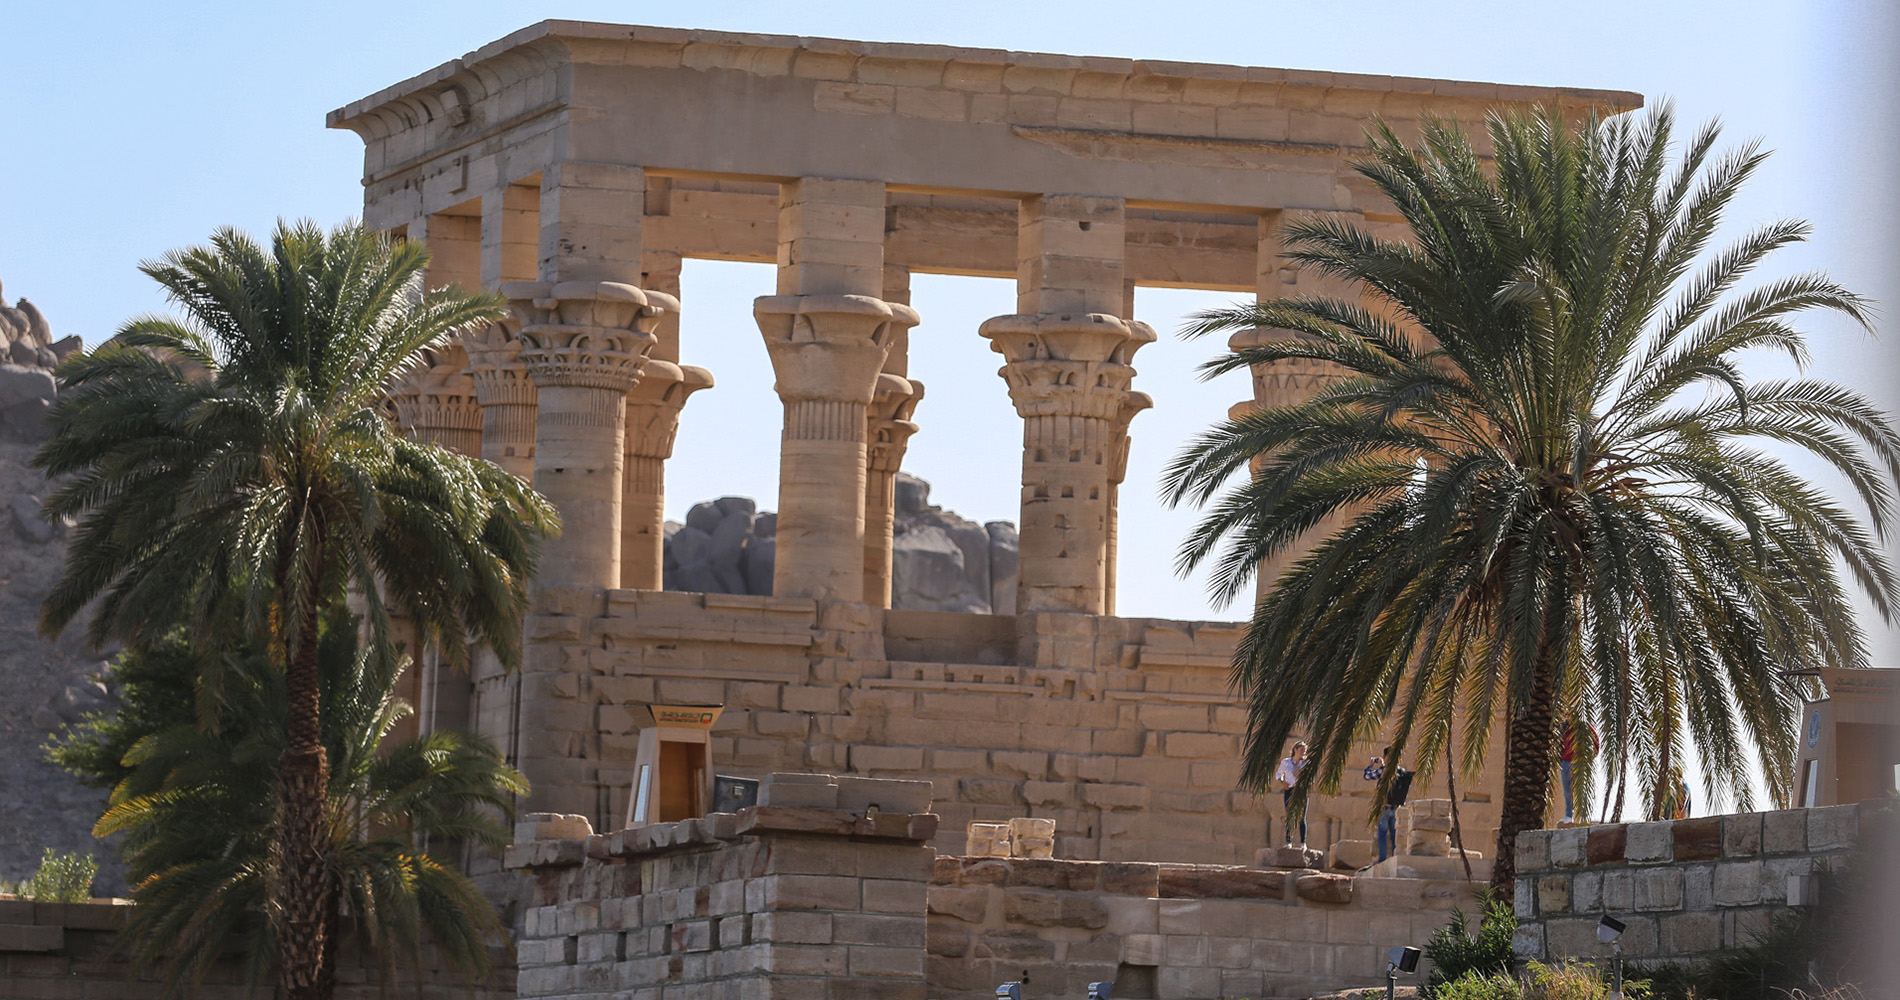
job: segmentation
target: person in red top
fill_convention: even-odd
[[[1587,731],[1592,741],[1592,757],[1601,745],[1594,727],[1583,725],[1573,718],[1564,726],[1561,739],[1559,767],[1565,807],[1564,820],[1571,821],[1574,817],[1575,797],[1573,793],[1573,768],[1577,755],[1577,736],[1580,729]]]

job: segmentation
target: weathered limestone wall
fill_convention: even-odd
[[[858,809],[764,805],[754,809],[575,840],[542,840],[509,848],[507,864],[534,873],[536,896],[519,939],[519,996],[526,998],[618,995],[640,1000],[679,995],[735,1000],[793,997],[815,1000],[924,1000],[925,895],[934,853],[926,847],[937,817],[895,809],[866,817],[864,795],[882,797],[873,787],[901,782],[845,782],[829,788]]]
[[[1473,912],[1475,883],[1212,866],[939,856],[929,890],[927,978],[932,998],[988,998],[1000,981],[1022,981],[1026,996],[1082,996],[1089,982],[1114,981],[1116,998],[1298,997],[1381,981],[1388,947],[1421,943],[1446,922],[1453,907]]]
[[[521,997],[578,997],[614,993],[643,999],[677,991],[714,997],[987,998],[1001,981],[1020,981],[1030,997],[1075,996],[1091,981],[1114,981],[1118,998],[1292,997],[1378,982],[1386,948],[1425,940],[1455,906],[1471,908],[1473,883],[1210,866],[940,856],[926,845],[937,823],[915,783],[792,774],[765,784],[759,808],[602,835],[520,842],[508,852],[507,865],[533,873],[534,889],[519,947]],[[529,835],[584,832],[550,825]]]
[[[796,770],[932,781],[944,825],[931,844],[943,853],[962,853],[966,823],[1028,815],[1056,819],[1058,858],[1252,864],[1256,848],[1279,844],[1284,827],[1278,795],[1259,800],[1236,789],[1245,716],[1226,683],[1237,626],[1065,614],[998,616],[893,611],[803,599],[617,590],[544,592],[539,612],[527,620],[520,759],[536,789],[533,808],[588,816],[602,829],[617,828],[626,808],[643,704],[722,703],[727,708],[712,732],[711,757],[720,772],[750,775]],[[1338,796],[1318,796],[1308,812],[1313,846],[1369,837],[1370,784],[1352,771]],[[1483,852],[1496,820],[1494,783],[1460,784],[1460,816],[1470,845]],[[504,738],[516,692],[505,677],[483,679],[476,712],[483,731]],[[1437,794],[1420,782],[1413,797]]]
[[[1608,951],[1594,937],[1599,916],[1606,913],[1626,922],[1622,951],[1629,960],[1691,960],[1747,944],[1787,908],[1790,879],[1843,860],[1861,838],[1858,804],[1698,818],[1669,822],[1610,824],[1520,833],[1515,904],[1519,924],[1516,951],[1528,960],[1602,956]]]
[[[113,940],[124,925],[130,909],[122,900],[71,904],[40,903],[0,898],[0,998],[72,998],[76,1000],[157,1000],[162,996],[161,981],[153,976],[134,977],[123,955],[113,947]],[[469,986],[449,970],[433,946],[427,946],[420,972],[401,971],[387,983],[381,981],[375,960],[351,948],[338,957],[338,1000],[372,1000],[392,995],[423,1000],[512,1000],[516,970],[507,947],[491,948],[489,957],[495,971],[487,982]],[[187,991],[194,1000],[244,1000],[254,995],[245,983],[244,955],[229,955],[212,968],[204,983]]]

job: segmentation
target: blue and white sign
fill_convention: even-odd
[[[1806,744],[1808,749],[1812,750],[1817,746],[1820,733],[1821,722],[1818,708],[1811,711],[1806,731]]]

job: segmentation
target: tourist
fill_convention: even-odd
[[[1376,825],[1376,842],[1379,861],[1384,862],[1396,849],[1396,809],[1405,804],[1414,772],[1395,765],[1393,780]],[[1382,754],[1371,758],[1363,773],[1364,779],[1378,783],[1384,776],[1387,758],[1394,755],[1392,746],[1383,749]]]
[[[1293,786],[1297,783],[1306,763],[1308,744],[1301,740],[1293,745],[1290,756],[1283,758],[1276,769],[1273,782],[1281,791],[1286,812],[1286,847],[1292,847],[1292,835],[1295,823],[1292,807]],[[1303,851],[1307,845],[1307,828],[1303,807],[1297,821],[1300,847]]]

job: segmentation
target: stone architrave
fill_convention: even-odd
[[[538,395],[521,355],[520,321],[512,315],[463,333],[462,345],[468,360],[468,371],[482,418],[480,456],[528,483],[533,483],[536,415]]]
[[[400,428],[415,440],[436,443],[468,456],[481,458],[483,418],[473,381],[466,372],[468,359],[461,345],[451,344],[429,352],[427,363],[407,375],[390,394]]]
[[[1103,313],[1007,315],[986,321],[979,330],[1007,360],[1002,370],[1013,402],[1024,423],[1018,612],[1053,611],[1104,614],[1108,586],[1107,563],[1113,464],[1125,436],[1124,411],[1131,417],[1142,408],[1128,387],[1135,373],[1131,357],[1139,347],[1156,339],[1152,328]]]
[[[652,330],[662,313],[678,309],[677,299],[624,283],[603,281],[514,282],[501,287],[519,324],[520,356],[537,391],[534,485],[556,506],[562,518],[562,534],[549,542],[539,580],[550,587],[619,587],[622,474],[624,470],[626,396],[638,381],[655,338]]]
[[[867,414],[866,439],[867,455],[867,479],[865,499],[864,603],[883,608],[892,607],[892,560],[895,513],[895,484],[910,437],[920,428],[910,419],[924,394],[924,384],[886,371],[878,376],[877,387]],[[908,308],[893,304],[894,313]],[[894,318],[893,326],[904,325]]]
[[[660,590],[663,586],[664,529],[664,463],[672,454],[682,409],[691,394],[714,384],[711,373],[704,369],[649,357],[638,380],[625,399],[625,462],[623,482],[621,543],[622,555],[620,586],[626,589]]]

